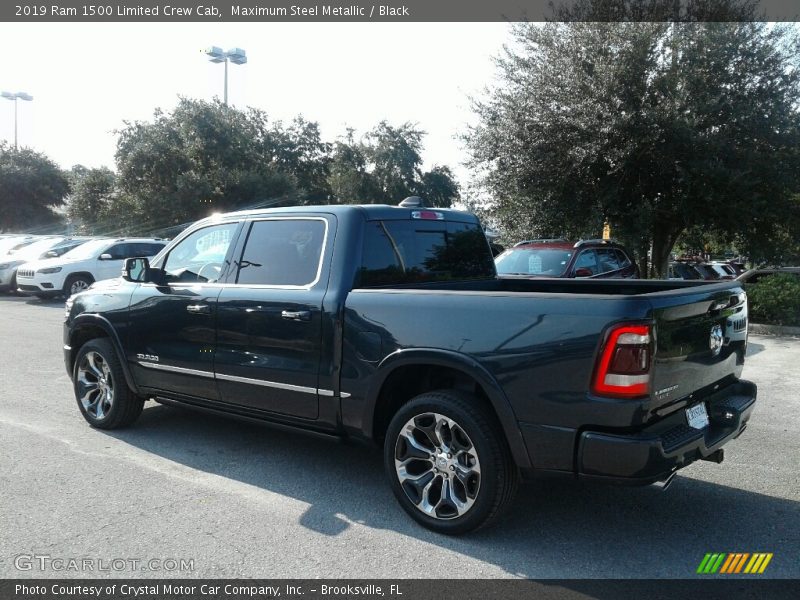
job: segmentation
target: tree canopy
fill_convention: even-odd
[[[333,144],[323,141],[318,124],[298,116],[288,124],[270,120],[264,112],[256,109],[240,110],[218,102],[182,99],[171,113],[156,111],[153,122],[130,122],[118,133],[117,174],[91,171],[75,178],[75,206],[71,214],[87,217],[95,210],[102,230],[104,220],[118,228],[139,233],[167,228],[217,212],[273,205],[347,203],[394,203],[411,194],[427,196],[440,205],[449,206],[458,196],[458,187],[448,167],[435,166],[425,173],[421,168],[422,131],[407,123],[395,128],[384,121],[358,139],[353,129]],[[97,185],[101,183],[111,185],[113,189]]]
[[[424,197],[431,206],[448,207],[460,198],[458,186],[451,170],[445,166],[435,165],[428,171],[423,171],[422,142],[425,133],[410,122],[395,127],[384,120],[357,141],[354,130],[348,130],[347,135],[336,142],[333,151],[330,170],[330,181],[333,197],[340,203],[378,203],[395,204],[404,198],[413,195]]]
[[[106,167],[88,169],[80,164],[72,167],[68,175],[70,183],[70,193],[67,214],[78,232],[82,234],[105,234],[121,225],[116,221],[115,208],[114,204],[117,198],[116,187],[116,177],[113,171]]]
[[[481,183],[493,199],[492,214],[513,237],[599,235],[607,221],[615,234],[635,248],[644,264],[650,250],[656,273],[663,274],[670,251],[681,233],[694,228],[714,230],[752,254],[767,253],[784,239],[796,239],[800,230],[800,205],[795,194],[800,188],[800,117],[800,46],[793,28],[756,22],[691,23],[637,22],[633,23],[564,22],[539,24],[519,23],[513,27],[514,42],[497,61],[500,83],[474,104],[480,122],[464,136],[473,166],[481,172]]]
[[[129,123],[120,131],[116,155],[118,175],[117,182],[120,197],[126,199],[135,214],[137,225],[152,228],[167,227],[196,219],[214,212],[222,212],[266,202],[296,192],[299,184],[285,164],[284,132],[272,127],[260,111],[240,111],[220,103],[181,99],[173,112],[166,113],[157,109],[153,121]]]
[[[422,170],[422,143],[425,133],[409,122],[395,127],[384,121],[358,138],[352,128],[334,143],[324,141],[318,124],[299,116],[287,124],[270,120],[265,112],[255,109],[241,110],[221,103],[181,98],[173,111],[156,110],[151,121],[127,122],[117,134],[116,173],[107,167],[87,168],[79,164],[64,174],[48,158],[24,148],[18,152],[0,144],[0,229],[21,229],[55,219],[52,209],[68,198],[67,213],[79,233],[102,235],[173,235],[186,224],[216,212],[280,205],[348,203],[395,203],[410,195],[421,195],[437,206],[450,206],[459,196],[459,187],[447,166],[434,165],[429,171]]]
[[[56,164],[44,155],[27,148],[17,150],[0,141],[0,231],[18,231],[50,225],[59,220],[54,210],[62,205],[69,190],[69,184],[66,176]]]

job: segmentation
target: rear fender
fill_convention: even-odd
[[[428,365],[445,367],[459,371],[477,381],[484,391],[496,414],[504,433],[515,462],[521,468],[530,468],[531,464],[515,414],[507,397],[495,378],[479,363],[469,356],[448,350],[436,349],[401,349],[384,358],[379,365],[368,393],[363,420],[363,434],[369,438],[373,437],[374,418],[380,393],[388,377],[398,368],[411,365]]]

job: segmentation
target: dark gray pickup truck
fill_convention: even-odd
[[[756,385],[740,379],[747,342],[747,299],[739,284],[642,280],[498,279],[485,237],[475,216],[456,211],[382,206],[321,206],[232,213],[197,222],[152,259],[128,259],[122,278],[99,283],[68,299],[63,352],[81,413],[92,426],[107,429],[131,425],[147,399],[242,418],[374,442],[383,448],[388,481],[403,508],[422,525],[444,533],[463,533],[491,521],[510,503],[521,476],[556,475],[627,484],[669,483],[676,471],[697,460],[722,461],[722,446],[742,433],[756,401]]]

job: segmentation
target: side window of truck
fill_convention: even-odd
[[[226,255],[238,223],[228,223],[207,227],[197,230],[179,242],[175,247],[171,249],[165,260],[164,269],[168,282],[203,282],[212,283],[218,280],[222,272]]]
[[[493,258],[484,234],[478,226],[468,223],[433,221],[375,221],[366,223],[362,253],[362,262],[355,287],[371,287],[422,282],[492,278],[495,274]]]
[[[251,285],[294,286],[302,287],[314,284],[318,279],[321,269],[322,254],[326,230],[326,221],[321,218],[294,218],[292,219],[274,219],[255,221],[250,228],[241,259],[238,264],[236,284]]]

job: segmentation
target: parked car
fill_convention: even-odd
[[[785,273],[794,275],[800,278],[800,267],[763,267],[749,270],[738,276],[737,280],[742,283],[753,284],[767,277],[780,273]]]
[[[669,262],[668,279],[673,280],[703,280],[704,278],[698,270],[691,264],[685,262],[675,261],[670,263]]]
[[[698,262],[691,265],[700,273],[704,280],[713,281],[720,280],[721,277],[719,272],[713,268],[710,264],[702,262]]]
[[[143,256],[148,257],[153,256],[165,246],[165,241],[150,238],[112,239],[101,238],[89,241],[56,258],[49,258],[29,262],[19,266],[17,273],[18,291],[43,298],[51,297],[63,294],[66,297],[86,289],[94,282],[119,276],[125,258]]]
[[[735,258],[727,261],[727,263],[733,268],[735,273],[737,277],[746,271],[744,259]]]
[[[530,279],[498,278],[487,241],[475,216],[454,210],[344,205],[257,210],[220,215],[192,225],[153,259],[128,259],[121,278],[99,283],[67,300],[63,343],[65,366],[73,382],[77,408],[92,427],[111,430],[134,423],[147,399],[262,422],[371,441],[382,447],[388,482],[403,510],[424,526],[449,535],[466,532],[489,522],[511,504],[520,476],[545,472],[570,478],[632,484],[669,483],[677,470],[699,459],[722,461],[722,446],[741,434],[756,402],[756,385],[740,379],[747,342],[747,302],[739,282]]]
[[[84,243],[88,238],[66,238],[58,236],[38,239],[0,258],[0,291],[17,291],[17,270],[23,264],[35,260],[57,257]]]
[[[736,276],[736,271],[732,266],[727,263],[723,262],[711,262],[706,264],[716,271],[719,276],[719,278],[724,280],[729,279],[735,279],[737,275]]]
[[[0,261],[9,253],[7,252],[20,248],[24,244],[33,242],[35,238],[29,235],[10,235],[10,236],[0,239]]]
[[[732,279],[728,270],[723,269],[722,263],[712,263],[700,256],[690,256],[685,255],[677,257],[676,262],[689,265],[693,268],[700,274],[701,278],[707,281],[716,281],[722,279]],[[732,267],[728,266],[729,270]]]
[[[37,258],[39,259],[56,258],[61,256],[83,244],[97,238],[87,237],[67,237],[44,252]]]
[[[502,277],[612,278],[639,278],[638,266],[623,246],[610,240],[593,239],[574,242],[561,239],[536,239],[521,242],[497,256],[495,262],[498,274]]]

